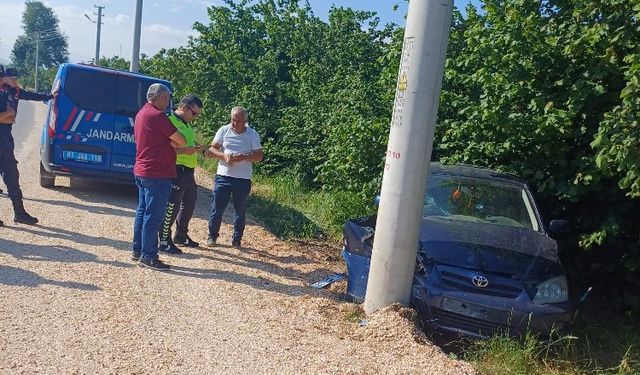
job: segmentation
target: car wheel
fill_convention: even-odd
[[[44,166],[40,163],[40,186],[47,188],[49,188],[54,187],[55,183],[55,176],[51,173],[45,170]]]

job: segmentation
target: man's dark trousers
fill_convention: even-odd
[[[194,212],[197,196],[197,185],[195,182],[194,173],[195,169],[180,165],[176,165],[176,172],[177,176],[172,180],[172,188],[168,203],[164,220],[160,232],[160,240],[161,244],[171,243],[171,228],[174,222],[176,222],[176,232],[175,236],[181,238],[186,238],[188,230],[188,226]]]
[[[221,225],[223,214],[228,203],[231,197],[233,202],[235,212],[234,227],[234,231],[232,241],[239,243],[242,238],[245,227],[246,219],[246,206],[251,188],[251,180],[218,175],[216,175],[214,181],[212,205],[209,220],[209,237],[216,240],[219,234],[219,229]]]
[[[22,201],[23,197],[19,182],[19,173],[14,153],[15,146],[13,137],[11,131],[13,126],[5,124],[0,124],[0,173],[2,173],[3,180],[7,188],[7,193],[13,204],[15,209],[16,205],[20,209],[22,209]]]

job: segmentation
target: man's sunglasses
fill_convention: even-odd
[[[200,113],[201,112],[195,112],[190,106],[186,105],[185,105],[187,109],[189,109],[192,113],[193,117],[197,117]]]

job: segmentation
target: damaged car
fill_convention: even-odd
[[[499,334],[519,335],[528,332],[546,336],[554,329],[561,329],[570,324],[575,317],[578,303],[570,299],[566,276],[558,256],[557,242],[549,236],[568,230],[568,223],[563,220],[554,220],[546,227],[527,184],[518,177],[483,168],[461,165],[443,165],[431,162],[424,201],[415,271],[410,303],[420,314],[425,325],[438,331],[460,334],[467,337],[484,338]],[[372,247],[375,236],[376,215],[346,221],[344,229],[344,248],[342,253],[347,267],[347,292],[355,301],[363,301],[366,293]]]

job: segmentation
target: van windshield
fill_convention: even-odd
[[[103,113],[112,113],[129,117],[133,117],[146,102],[146,93],[149,86],[155,82],[145,79],[118,75],[114,73],[100,72],[81,69],[69,69],[64,86],[64,91],[74,104],[83,109]]]

